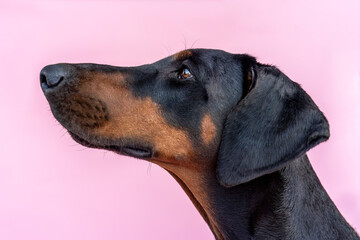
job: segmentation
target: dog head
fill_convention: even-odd
[[[59,64],[46,66],[41,72],[40,77],[41,86],[56,119],[67,129],[74,140],[87,147],[108,149],[124,155],[128,155],[154,162],[162,166],[170,165],[188,168],[216,171],[219,181],[223,186],[230,187],[280,169],[290,161],[300,156],[312,147],[329,137],[328,123],[323,115],[311,99],[299,85],[293,82],[275,67],[257,63],[253,57],[247,55],[231,54],[220,50],[192,49],[183,51],[154,63],[135,67],[117,67],[93,64]]]

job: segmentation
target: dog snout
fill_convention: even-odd
[[[46,66],[41,70],[40,75],[40,80],[41,86],[44,91],[50,88],[54,88],[64,81],[67,81],[73,73],[74,71],[74,67],[69,64],[56,64],[54,65],[50,65]]]

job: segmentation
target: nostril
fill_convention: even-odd
[[[48,85],[46,81],[46,77],[44,73],[43,75],[41,72],[40,77],[40,82],[42,87],[48,87]]]
[[[60,82],[64,80],[64,76],[63,76],[56,74],[49,74],[47,75],[43,75],[44,77],[43,76],[44,81],[47,85],[47,86],[51,88],[52,87],[56,87]]]

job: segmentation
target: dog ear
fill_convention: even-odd
[[[231,187],[251,180],[263,175],[279,170],[291,161],[299,157],[311,148],[329,138],[329,126],[327,120],[306,92],[296,83],[292,81],[275,67],[254,63],[247,70],[243,80],[246,96],[240,100],[227,117],[221,139],[216,170],[219,182],[226,187]]]

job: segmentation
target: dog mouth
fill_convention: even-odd
[[[123,155],[137,158],[144,159],[152,158],[153,156],[153,152],[151,148],[149,147],[140,146],[136,144],[128,144],[130,145],[122,144],[103,144],[105,145],[99,144],[95,144],[88,141],[82,138],[76,134],[70,131],[68,131],[71,137],[78,143],[86,147],[99,149],[103,149],[111,151],[121,155]]]

